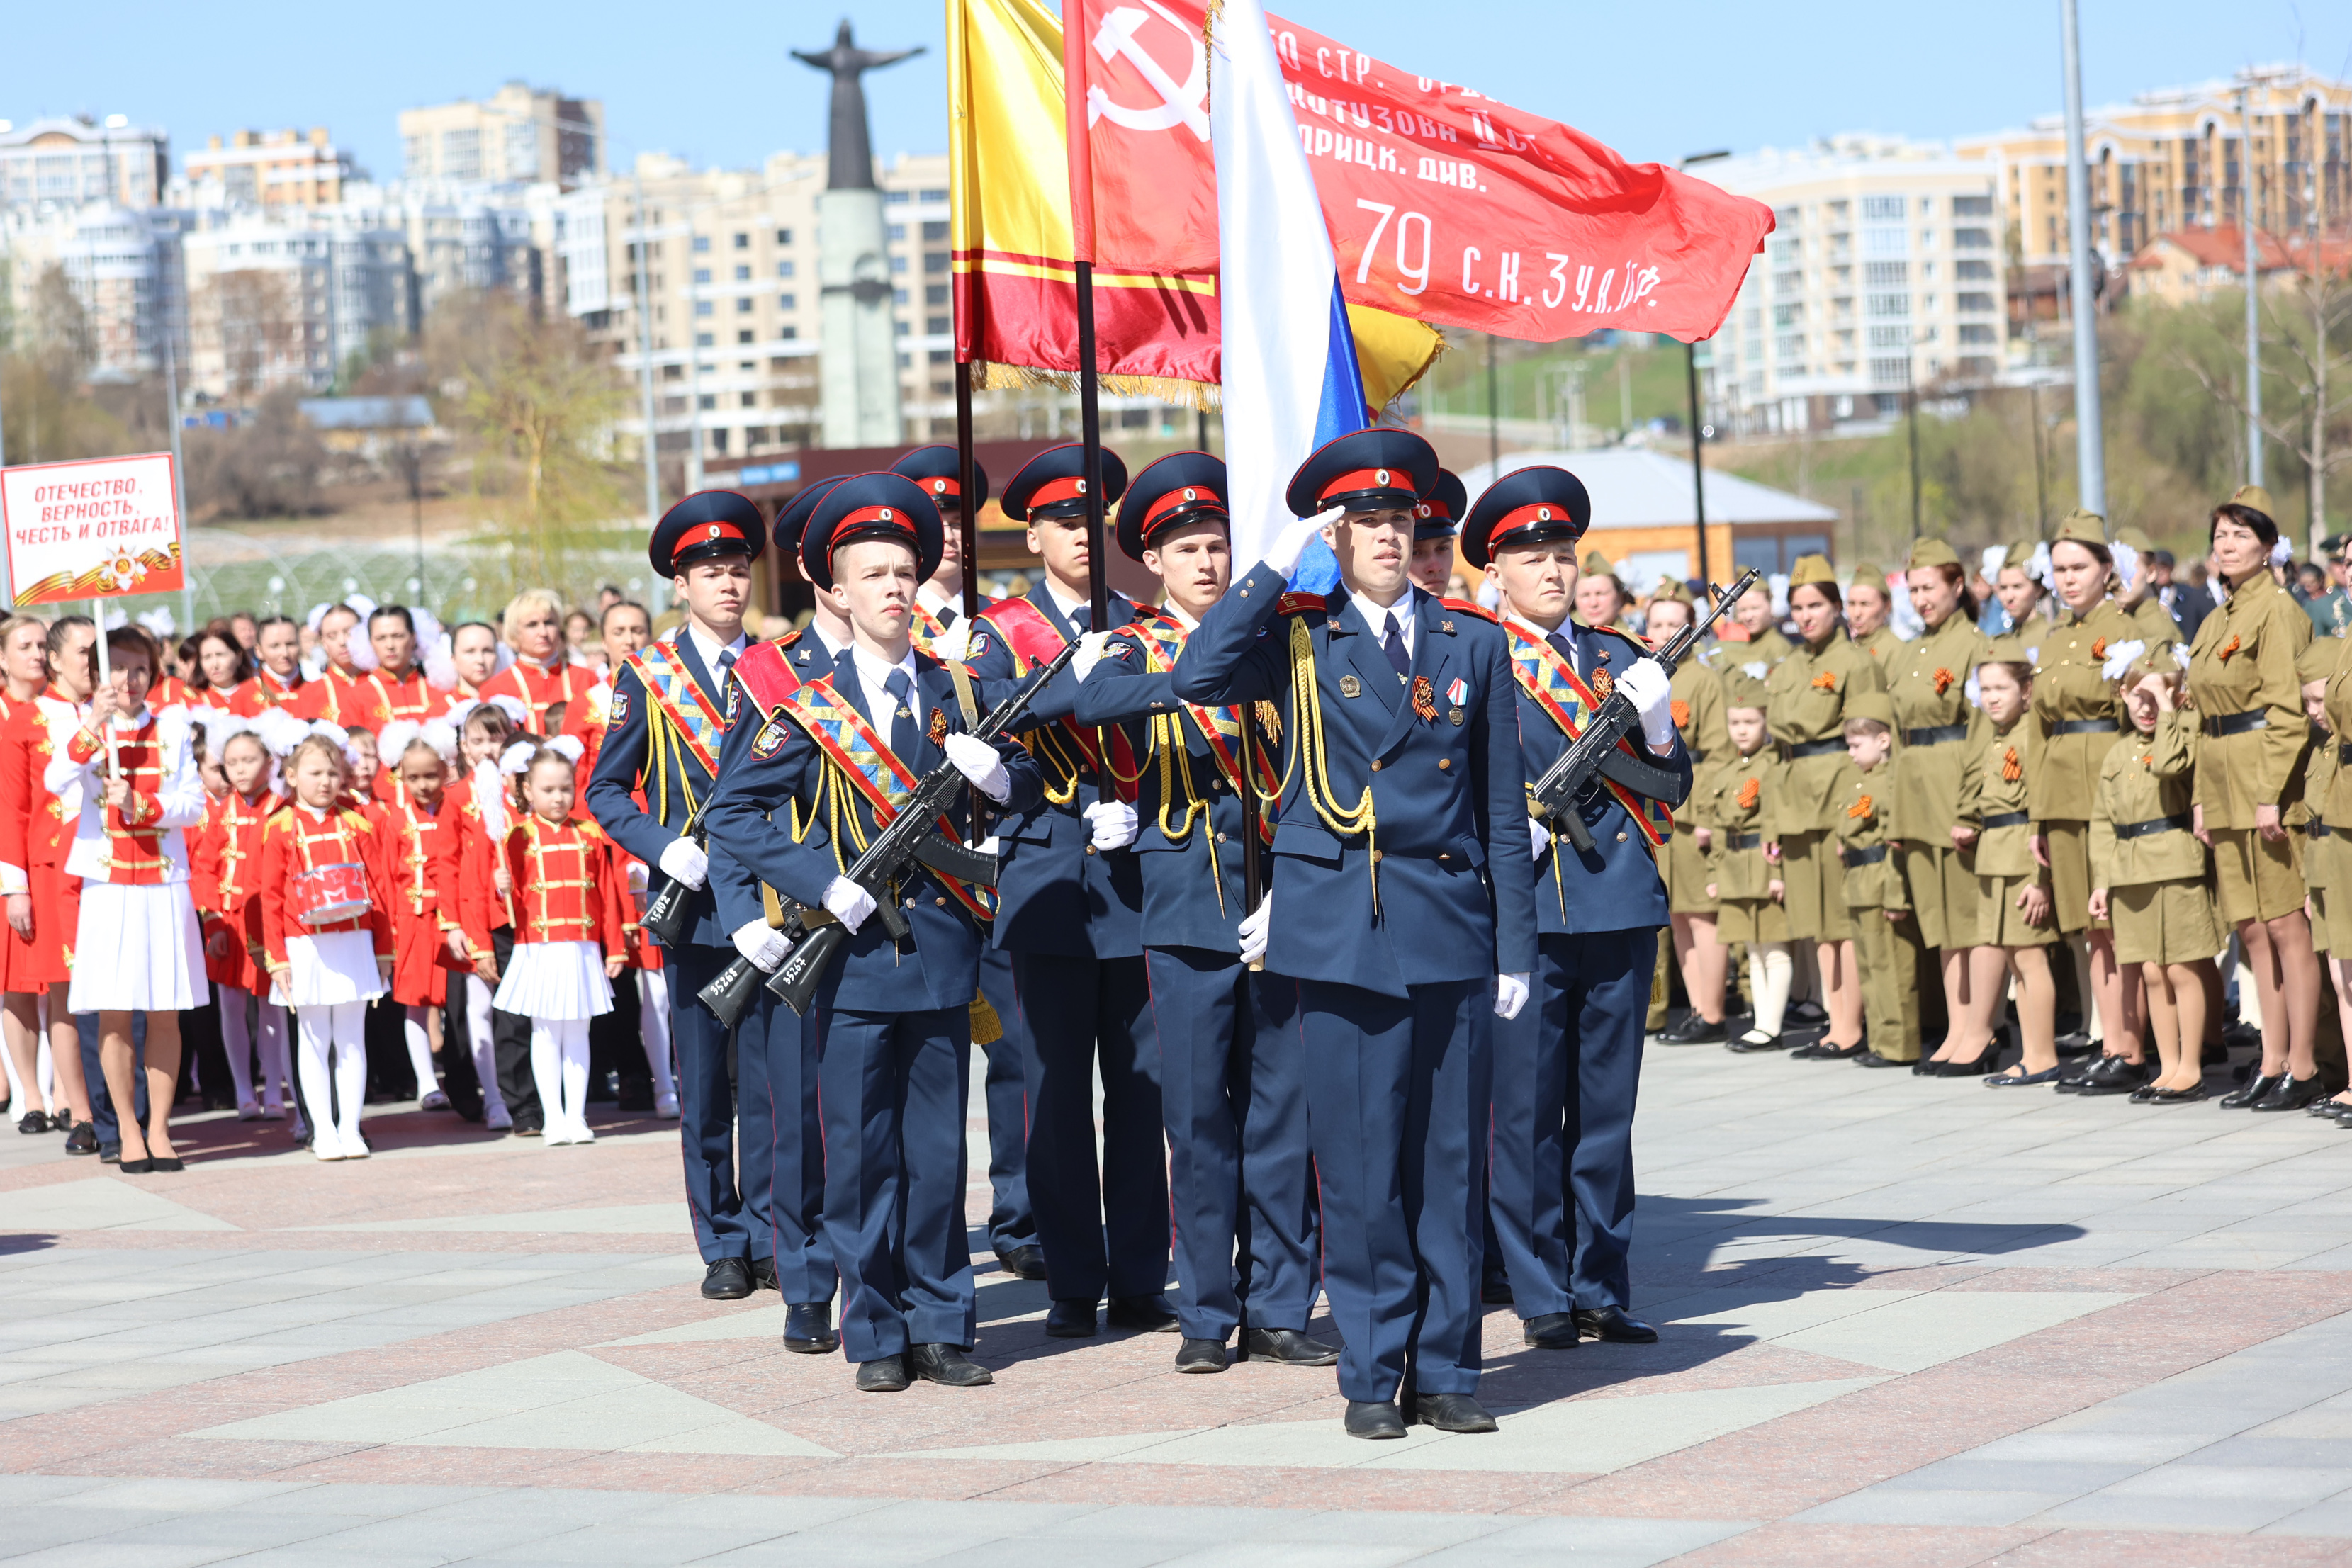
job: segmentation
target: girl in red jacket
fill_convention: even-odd
[[[388,898],[374,826],[360,810],[337,801],[348,770],[341,745],[317,734],[292,748],[286,769],[295,801],[271,818],[263,830],[260,895],[267,960],[276,998],[293,1009],[297,1024],[300,1088],[318,1159],[366,1158],[370,1152],[359,1128],[366,1080],[363,1019],[367,1003],[383,993],[394,963]]]
[[[620,974],[634,915],[607,838],[593,821],[572,816],[574,758],[562,741],[534,750],[519,779],[527,815],[510,826],[499,848],[518,932],[494,998],[496,1009],[531,1019],[530,1066],[545,1116],[544,1135],[548,1145],[593,1142],[584,1115],[589,1068],[589,1020],[612,1009],[611,980]]]
[[[269,986],[257,957],[264,946],[258,898],[262,827],[287,804],[271,787],[275,760],[261,737],[231,715],[219,714],[205,722],[228,787],[226,794],[214,801],[194,846],[194,889],[205,933],[206,966],[218,999],[221,1030],[241,1120],[283,1118],[283,1086],[289,1072],[284,1009],[268,999]],[[252,1080],[251,1062],[257,1041],[262,1077],[258,1104]]]
[[[446,1110],[451,1102],[436,1082],[429,1019],[445,1000],[447,960],[443,934],[445,908],[455,905],[439,853],[442,821],[446,816],[446,761],[416,721],[394,719],[378,737],[383,765],[390,782],[370,808],[380,822],[383,860],[394,887],[393,918],[396,958],[392,985],[393,998],[404,1009],[404,1033],[420,1090],[419,1110]],[[433,727],[446,735],[447,725]]]

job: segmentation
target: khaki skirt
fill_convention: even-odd
[[[1698,849],[1693,829],[1678,824],[1659,862],[1668,894],[1670,914],[1707,915],[1716,914],[1718,902],[1706,894],[1710,873],[1706,855]]]
[[[2111,889],[2109,895],[2116,962],[2184,964],[2214,957],[2225,947],[2227,937],[2215,915],[2212,894],[2201,879],[2184,879]]]
[[[2088,824],[2081,821],[2053,821],[2038,825],[2045,833],[2055,928],[2070,935],[2088,928],[2105,929],[2110,922],[2091,920],[2087,908],[2092,885],[2088,848]]]
[[[1790,939],[1828,942],[1850,940],[1854,933],[1844,898],[1843,868],[1837,839],[1822,831],[1782,834],[1780,873],[1786,889],[1785,903]]]
[[[1720,943],[1785,943],[1791,940],[1787,912],[1782,904],[1768,900],[1748,900],[1727,899],[1720,901],[1717,908],[1717,937]]]
[[[1965,854],[1950,846],[1905,841],[1902,850],[1904,871],[1924,947],[1950,950],[1975,946],[1979,922],[1979,880],[1975,872],[1973,852]]]
[[[2292,833],[2278,841],[2265,840],[2256,829],[2210,829],[2218,911],[2222,921],[2234,925],[2252,920],[2273,920],[2303,908],[2305,888],[2296,859],[2296,841]]]
[[[2061,935],[2054,922],[2038,926],[2029,925],[2015,902],[2019,894],[2032,879],[2021,875],[2013,877],[1979,876],[1979,945],[2006,947],[2037,946],[2054,943]]]

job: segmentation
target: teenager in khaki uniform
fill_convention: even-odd
[[[2034,697],[2034,681],[2024,644],[2012,637],[1997,640],[1981,655],[1974,672],[1987,726],[1983,739],[1970,746],[1951,834],[1956,848],[1973,849],[1979,883],[1979,947],[1971,961],[1969,1054],[1936,1065],[1929,1076],[1982,1076],[1992,1062],[1991,1039],[2009,977],[2016,981],[2023,1061],[2011,1071],[1985,1079],[1990,1086],[2047,1082],[2058,1064],[2055,1045],[2055,997],[2048,950],[2059,938],[2052,913],[2050,870],[2033,855],[2028,804],[2041,759],[2038,729],[2027,714]]]
[[[2144,531],[2127,525],[2115,530],[2114,542],[2118,547],[2116,602],[2132,617],[2151,651],[2181,642],[2179,625],[2155,595],[2148,559],[2155,548]]]
[[[1848,636],[1856,645],[1872,655],[1885,669],[1906,645],[1888,624],[1892,607],[1885,570],[1874,560],[1855,563],[1843,600]]]
[[[2302,1108],[2322,1093],[2315,1053],[2320,971],[2304,907],[2305,891],[2284,817],[2299,786],[2307,727],[2302,711],[2296,660],[2313,637],[2312,622],[2272,575],[2271,558],[2278,535],[2266,493],[2249,486],[2211,514],[2210,544],[2216,582],[2226,595],[2199,627],[2189,668],[2189,691],[2203,727],[2195,780],[2197,831],[2214,851],[2217,901],[2221,920],[2236,927],[2256,982],[2263,1029],[2262,1063],[2255,1078],[2220,1103],[2225,1107],[2281,1111]]]
[[[2111,654],[2134,731],[2105,758],[2094,801],[2090,844],[2094,883],[2090,910],[2112,920],[2117,962],[2140,967],[2149,1029],[2163,1071],[2131,1094],[2135,1103],[2182,1103],[2205,1098],[2201,1067],[2206,1001],[2216,955],[2225,944],[2206,882],[2206,851],[2190,831],[2190,800],[2198,743],[2192,716],[2179,710],[2179,665],[2170,644]]]
[[[1948,827],[1956,818],[1963,758],[1983,730],[1983,719],[1968,697],[1969,676],[1990,643],[1975,625],[1975,605],[1965,586],[1965,571],[1956,553],[1940,538],[1915,543],[1907,561],[1906,591],[1925,628],[1885,666],[1901,747],[1894,758],[1895,816],[1903,830],[1900,855],[1924,946],[1937,950],[1949,1029],[1934,1060],[1953,1060],[1958,1053],[1970,1005],[1969,960],[1979,925],[1979,891],[1973,853],[1954,846]]]
[[[2337,637],[2315,637],[2298,657],[2297,668],[2303,707],[2309,727],[2301,796],[2285,817],[2295,846],[2295,860],[2306,888],[2305,911],[2323,975],[2323,998],[2318,1029],[2325,1030],[2332,973],[2331,954],[2342,949],[2330,934],[2327,892],[2333,883],[2338,840],[2327,818],[2328,800],[2339,768],[2338,745],[2326,713],[2326,693],[2344,643]]]
[[[1916,1062],[1920,1050],[1915,998],[1920,948],[1899,855],[1893,769],[1895,711],[1884,692],[1855,695],[1849,702],[1843,733],[1849,757],[1837,794],[1836,829],[1844,896],[1853,927],[1871,1057],[1855,1059],[1865,1065]]]
[[[1765,685],[1743,668],[1736,667],[1725,677],[1726,728],[1730,751],[1694,792],[1699,822],[1708,832],[1706,895],[1717,899],[1717,936],[1723,943],[1745,945],[1753,1010],[1752,1027],[1727,1045],[1734,1053],[1760,1052],[1782,1048],[1780,1031],[1793,976],[1793,957],[1778,862],[1779,846],[1769,814],[1779,793],[1782,768],[1768,734]]]
[[[2047,547],[2021,541],[2010,545],[1994,581],[1994,592],[2010,620],[2011,632],[2032,653],[2037,653],[2053,622],[2054,610],[2046,576],[2049,570]]]
[[[1692,798],[1675,811],[1675,833],[1659,862],[1668,894],[1674,956],[1694,1009],[1687,1019],[1658,1038],[1667,1044],[1718,1043],[1725,1041],[1724,1009],[1727,954],[1719,938],[1717,901],[1706,890],[1709,874],[1706,853],[1713,831],[1700,819],[1696,806],[1712,776],[1727,759],[1731,743],[1724,721],[1724,692],[1722,677],[1695,658],[1683,660],[1675,672],[1671,690],[1672,713],[1695,769]],[[1654,594],[1645,625],[1648,642],[1657,647],[1689,625],[1695,613],[1689,589],[1669,579]]]
[[[2324,936],[2328,955],[2326,967],[2333,986],[2340,1025],[2347,1039],[2352,1040],[2352,855],[2347,855],[2346,829],[2352,826],[2352,766],[2346,766],[2347,737],[2352,735],[2352,640],[2315,640],[2305,655],[2325,657],[2326,672],[2320,693],[2320,724],[2324,729],[2306,775],[2305,795],[2312,815],[2305,864],[2320,873],[2311,879],[2308,901],[2316,942]],[[2329,1101],[2326,1113],[2340,1120],[2352,1113],[2352,1089]],[[2307,675],[2313,664],[2305,664],[2298,672]],[[2308,706],[2311,685],[2304,686]]]
[[[2140,1043],[2130,1028],[2126,985],[2114,959],[2112,931],[2089,915],[2088,822],[2100,764],[2119,736],[2124,716],[2112,683],[2102,671],[2108,647],[2138,636],[2132,619],[2112,601],[2113,562],[2102,517],[2077,508],[2062,520],[2049,551],[2054,592],[2062,607],[2057,622],[2042,635],[2033,666],[2032,706],[2038,762],[2030,805],[2036,861],[2048,868],[2058,928],[2067,938],[2082,996],[2096,1009],[2106,1055],[2090,1068],[2128,1090],[2145,1080]]]
[[[1587,625],[1631,633],[1624,618],[1632,598],[1612,563],[1597,549],[1586,553],[1575,582],[1573,601],[1576,617]]]
[[[1725,655],[1742,663],[1761,662],[1769,668],[1776,666],[1794,651],[1794,644],[1779,630],[1769,591],[1759,582],[1735,605],[1732,617],[1738,629],[1746,633],[1744,644],[1727,636],[1723,640],[1728,644]]]
[[[1849,699],[1864,692],[1884,692],[1884,680],[1876,662],[1850,641],[1841,622],[1842,595],[1827,559],[1817,555],[1800,558],[1791,572],[1790,601],[1803,643],[1772,670],[1767,684],[1770,730],[1788,756],[1780,804],[1776,810],[1791,938],[1813,945],[1830,1022],[1824,1042],[1850,1060],[1864,1055],[1863,1005],[1837,859],[1830,838],[1835,827],[1833,791],[1845,761],[1843,727]]]

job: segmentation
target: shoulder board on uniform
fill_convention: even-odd
[[[802,683],[784,658],[785,638],[771,642],[750,645],[732,666],[732,674],[762,715],[772,713]]]
[[[1328,610],[1327,597],[1322,594],[1299,591],[1286,591],[1277,602],[1277,614],[1293,615],[1314,612],[1319,612]]]
[[[778,648],[784,648],[792,646],[799,641],[804,633],[805,628],[795,626],[770,641],[770,644]]]
[[[1641,653],[1645,654],[1654,651],[1654,645],[1643,637],[1625,629],[1612,624],[1591,628],[1593,632],[1614,637],[1633,646]]]
[[[1446,597],[1440,600],[1442,606],[1447,611],[1469,615],[1494,623],[1499,623],[1499,618],[1495,612],[1471,601]]]
[[[293,809],[289,804],[280,808],[268,816],[263,822],[265,831],[271,830],[291,831]]]

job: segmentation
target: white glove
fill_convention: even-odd
[[[707,882],[709,862],[706,852],[691,839],[681,837],[665,847],[659,858],[659,866],[666,875],[692,890],[699,891]]]
[[[1671,706],[1671,676],[1654,658],[1643,657],[1617,678],[1616,688],[1626,695],[1640,714],[1645,741],[1654,748],[1670,747],[1676,737]]]
[[[1270,891],[1256,910],[1244,916],[1239,924],[1240,955],[1244,963],[1255,963],[1264,956],[1267,946],[1272,896]]]
[[[1497,974],[1494,1011],[1496,1017],[1507,1021],[1516,1019],[1528,998],[1530,976],[1527,973]]]
[[[1539,820],[1530,818],[1529,822],[1532,848],[1532,858],[1541,860],[1552,842],[1553,835],[1547,826]]]
[[[1319,516],[1293,521],[1275,535],[1267,547],[1264,559],[1265,565],[1286,579],[1295,569],[1308,541],[1319,535],[1321,524]]]
[[[971,619],[959,616],[958,620],[932,641],[930,652],[933,656],[943,661],[959,662],[963,660],[968,651],[972,627]]]
[[[1009,798],[1011,789],[1008,767],[992,746],[974,736],[959,732],[946,735],[942,743],[947,758],[971,783],[992,800],[1001,802]]]
[[[1072,669],[1076,679],[1083,682],[1102,657],[1111,634],[1107,632],[1096,631],[1083,633],[1078,641],[1078,650],[1072,659]]]
[[[1115,800],[1103,800],[1087,808],[1083,815],[1092,827],[1092,846],[1099,852],[1122,848],[1133,842],[1139,832],[1139,817],[1133,805]]]
[[[862,886],[845,876],[836,875],[826,887],[822,898],[824,907],[835,916],[846,930],[855,935],[864,921],[877,909],[876,900]]]
[[[740,955],[764,973],[774,973],[790,950],[791,944],[782,932],[770,927],[764,919],[758,919],[740,926],[732,935],[732,942]]]

